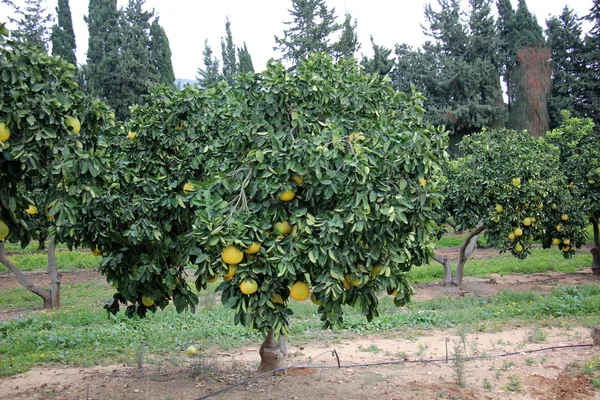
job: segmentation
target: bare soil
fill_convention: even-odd
[[[588,378],[575,372],[585,361],[600,356],[600,349],[591,347],[549,349],[556,346],[592,344],[589,329],[581,326],[542,328],[549,334],[544,342],[532,343],[533,327],[503,327],[499,331],[471,332],[461,337],[456,330],[448,331],[397,332],[341,339],[324,331],[319,340],[299,345],[291,343],[286,365],[290,367],[300,365],[320,368],[289,369],[284,373],[259,378],[211,397],[217,399],[371,399],[600,399],[600,393],[592,387]],[[219,390],[255,377],[260,342],[232,352],[214,352],[188,357],[183,354],[145,357],[141,365],[114,365],[89,368],[35,368],[26,373],[0,379],[0,400],[27,399],[55,399],[60,400],[93,399],[157,400],[198,399]],[[583,272],[568,274],[550,272],[530,275],[493,276],[489,279],[466,278],[463,287],[430,284],[417,286],[417,299],[479,295],[490,296],[502,290],[524,291],[529,290],[544,291],[558,285],[598,282],[598,278]],[[63,282],[74,283],[104,282],[104,278],[95,271],[76,271],[63,274]],[[466,361],[462,370],[451,358],[459,348],[467,356],[489,356],[485,358]],[[11,274],[0,274],[0,290],[19,285]],[[32,311],[0,309],[0,320],[13,317]],[[48,281],[44,273],[28,273],[31,279],[42,284]],[[457,383],[460,374],[464,382],[464,388]],[[391,363],[387,365],[356,365],[355,364]],[[518,354],[505,357],[495,357],[511,352]],[[547,348],[538,352],[527,352]]]

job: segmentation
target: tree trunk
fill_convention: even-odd
[[[257,373],[262,373],[284,368],[284,360],[287,353],[287,339],[284,335],[280,335],[278,340],[275,340],[274,335],[274,330],[271,329],[260,348],[259,352],[261,360]]]
[[[0,262],[15,274],[19,283],[27,289],[33,293],[39,296],[43,299],[45,309],[51,309],[52,307],[51,295],[50,291],[42,289],[35,285],[6,257],[5,246],[4,242],[0,242]]]
[[[437,255],[434,254],[434,260],[438,262],[443,265],[444,271],[444,276],[443,285],[453,284],[452,279],[452,272],[450,260],[446,257],[441,257]]]
[[[38,242],[38,251],[41,251],[46,249],[45,243],[45,239],[40,238]]]
[[[60,295],[61,275],[58,271],[56,260],[55,251],[56,247],[54,238],[51,238],[49,243],[48,250],[48,256],[47,271],[49,275],[51,282],[51,287],[50,294],[51,300],[51,308],[56,309],[60,308]]]
[[[592,223],[593,227],[594,239],[594,247],[590,251],[593,257],[593,261],[591,269],[594,275],[600,275],[600,232],[598,220],[594,215],[590,219]]]
[[[473,231],[468,234],[460,247],[455,276],[452,282],[457,285],[461,285],[463,277],[465,264],[472,253],[475,247],[477,240],[479,234],[484,230],[484,226],[483,222],[480,222]]]

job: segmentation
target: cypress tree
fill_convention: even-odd
[[[150,27],[150,64],[156,66],[158,77],[158,82],[168,86],[174,86],[175,79],[172,62],[172,54],[168,38],[164,30],[160,24],[158,18],[155,18]]]
[[[432,37],[443,53],[450,54],[456,57],[464,55],[468,41],[466,32],[461,20],[460,0],[438,0],[438,3],[442,9],[438,12],[433,11],[430,3],[425,6],[425,16],[428,23],[429,27],[422,26],[425,35]]]
[[[307,56],[311,52],[324,52],[330,54],[332,53],[332,46],[330,42],[330,38],[331,34],[336,32],[340,29],[339,25],[335,22],[335,9],[328,10],[324,0],[292,0],[292,9],[289,11],[293,19],[283,23],[290,28],[285,30],[282,38],[275,36],[276,45],[273,50],[281,50],[283,54],[282,59],[291,61],[294,65],[302,58]]]
[[[223,76],[231,85],[233,77],[237,72],[238,68],[236,57],[236,48],[233,42],[232,34],[231,29],[231,24],[228,17],[227,17],[225,26],[226,30],[226,37],[221,39],[222,56],[223,64]]]
[[[248,50],[245,41],[242,48],[238,48],[239,71],[240,72],[245,74],[250,72],[254,73],[255,71],[253,65],[251,56]]]
[[[583,87],[580,75],[585,72],[585,66],[583,62],[583,50],[584,44],[582,36],[582,28],[578,16],[571,10],[566,5],[561,15],[553,17],[546,21],[547,27],[546,33],[548,40],[548,45],[551,49],[552,55],[551,65],[553,70],[552,77],[552,94],[548,101],[551,128],[557,128],[562,121],[560,114],[562,110],[568,110],[573,117],[584,117],[583,100]]]
[[[117,79],[119,63],[119,55],[121,38],[120,19],[120,14],[117,8],[117,0],[89,0],[88,14],[84,19],[88,25],[89,38],[86,64],[82,69],[82,79],[88,93],[101,98],[110,105],[114,107],[113,102],[114,93],[118,92],[120,84]]]
[[[499,57],[501,61],[501,71],[507,88],[508,108],[510,110],[514,101],[514,84],[512,80],[512,76],[516,63],[516,54],[517,50],[515,45],[516,41],[515,34],[516,15],[510,0],[498,0],[497,7],[498,13],[497,26],[500,42],[500,48]]]
[[[204,68],[198,68],[198,74],[197,79],[200,87],[207,88],[223,79],[219,72],[219,62],[217,58],[213,56],[212,49],[208,43],[208,39],[205,39],[205,43],[203,51],[203,60]]]
[[[589,13],[584,18],[592,24],[590,31],[586,34],[583,55],[583,62],[586,68],[581,75],[581,79],[585,88],[583,99],[583,104],[585,116],[593,119],[597,130],[600,129],[600,63],[600,0],[593,0],[593,4]]]
[[[73,28],[71,11],[68,0],[58,0],[58,4],[56,10],[58,22],[54,26],[51,33],[52,47],[52,54],[63,58],[72,64],[76,66],[76,47],[75,36]]]

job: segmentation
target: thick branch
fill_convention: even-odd
[[[28,290],[44,299],[44,304],[48,300],[50,295],[49,291],[42,289],[30,282],[24,274],[6,257],[5,246],[5,242],[0,242],[0,263],[1,263],[14,273],[17,278],[18,282]]]
[[[446,285],[448,284],[452,284],[452,275],[451,264],[448,258],[449,257],[443,257],[439,256],[434,253],[434,260],[438,262],[443,265],[444,271],[444,277],[443,284]]]
[[[48,248],[48,258],[47,269],[51,282],[51,308],[60,308],[60,293],[61,275],[58,271],[55,252],[56,246],[54,237],[52,237],[49,243]]]
[[[474,238],[475,238],[483,231],[485,227],[483,222],[479,222],[473,231],[469,232],[461,245],[459,250],[459,254],[454,282],[455,284],[460,285],[462,284],[463,273],[464,271],[464,266],[469,257],[472,250],[467,255],[467,249]]]
[[[600,250],[600,235],[599,222],[596,216],[592,215],[590,218],[591,221],[593,226],[594,241],[595,247],[599,248]]]

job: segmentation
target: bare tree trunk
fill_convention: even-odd
[[[58,271],[57,263],[55,254],[56,246],[54,238],[51,238],[49,243],[48,250],[48,258],[47,269],[51,282],[51,287],[50,294],[51,300],[51,308],[56,309],[60,308],[60,295],[61,275]]]
[[[446,257],[442,257],[434,254],[434,260],[438,262],[443,265],[444,271],[444,276],[443,285],[453,284],[452,276],[452,272],[450,260]]]
[[[4,242],[0,242],[0,262],[15,274],[19,283],[27,289],[33,293],[39,296],[43,299],[45,309],[51,309],[52,307],[51,295],[50,291],[42,289],[35,285],[6,257],[5,246]]]
[[[287,339],[284,335],[280,335],[278,340],[275,340],[274,335],[274,331],[272,328],[267,335],[259,351],[261,362],[258,368],[258,373],[262,373],[279,369],[284,368],[284,360],[287,353]]]
[[[46,239],[44,238],[40,238],[38,241],[38,248],[37,250],[41,251],[46,249],[45,242]]]
[[[469,232],[459,249],[459,255],[457,263],[456,272],[453,283],[457,285],[461,285],[464,273],[464,268],[465,264],[469,257],[472,253],[476,244],[478,235],[484,230],[484,226],[483,222],[480,222],[473,231]]]
[[[598,219],[594,215],[590,219],[592,223],[593,227],[594,239],[594,247],[590,251],[593,257],[593,261],[591,269],[594,275],[600,275],[600,232]]]

